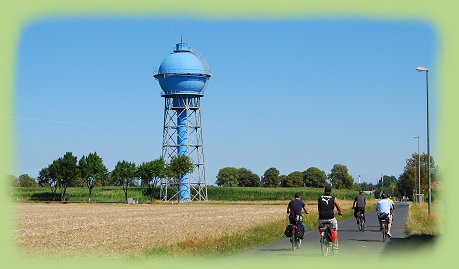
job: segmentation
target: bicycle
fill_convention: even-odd
[[[337,249],[332,241],[331,234],[332,224],[329,222],[323,223],[324,227],[319,228],[321,239],[320,237],[321,251],[324,257],[328,256],[330,249],[334,255],[335,254],[337,253]]]
[[[292,238],[291,236],[290,241],[292,245],[292,250],[294,251],[300,247],[301,243],[301,239],[297,236],[298,226],[296,225],[292,225]]]
[[[292,231],[292,236],[290,239],[290,241],[292,245],[292,249],[294,252],[296,248],[297,250],[301,245],[302,239],[297,236],[298,234],[298,227],[302,221],[302,219],[301,215],[297,215],[294,222],[291,227]]]
[[[357,216],[358,226],[359,231],[360,231],[364,232],[365,228],[364,214],[362,212],[358,212]]]
[[[388,231],[388,227],[389,217],[386,213],[381,219],[381,221],[380,219],[382,227],[381,231],[382,231],[383,242],[385,242],[387,241]]]

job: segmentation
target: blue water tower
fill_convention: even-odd
[[[195,165],[193,173],[182,175],[178,183],[175,179],[161,179],[160,195],[163,200],[172,200],[176,199],[182,202],[188,202],[194,200],[207,200],[207,184],[205,174],[205,167],[203,145],[200,99],[204,96],[204,90],[211,75],[206,62],[201,56],[181,40],[176,46],[173,52],[164,59],[154,77],[158,80],[162,90],[161,96],[165,99],[162,152],[162,156],[168,165],[173,156],[189,156]]]

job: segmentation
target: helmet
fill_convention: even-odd
[[[386,195],[387,194],[383,193],[380,195],[381,199],[385,199],[386,197]]]
[[[359,194],[363,194],[363,191],[359,191]]]
[[[331,186],[329,185],[327,185],[324,190],[324,193],[327,194],[331,194]]]

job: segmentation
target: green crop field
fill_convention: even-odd
[[[218,200],[241,201],[271,200],[291,200],[296,192],[301,193],[303,200],[316,200],[323,192],[323,188],[274,188],[252,187],[208,187],[208,192],[209,200]],[[351,190],[334,190],[333,195],[340,199],[353,199],[358,192]]]
[[[224,187],[208,186],[208,193],[209,200],[222,201],[246,201],[269,200],[291,200],[296,192],[302,193],[302,200],[315,200],[323,192],[323,188],[274,188],[252,187]],[[10,191],[10,196],[13,200],[24,201],[60,201],[60,196],[59,191],[56,193],[51,192],[50,188],[38,187],[11,187]],[[109,186],[105,187],[97,187],[93,189],[92,202],[124,202],[124,193],[122,187]],[[71,187],[67,189],[66,201],[71,202],[84,202],[88,200],[88,189],[83,187]],[[131,187],[128,191],[128,196],[136,200],[140,203],[147,203],[150,201],[145,189],[138,187]],[[333,195],[340,199],[353,199],[358,192],[351,190],[334,190]],[[159,198],[159,188],[156,191],[156,198]]]

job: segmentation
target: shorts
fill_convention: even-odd
[[[363,213],[364,215],[365,213],[365,208],[357,207],[355,207],[354,210],[354,217],[357,218],[357,215],[359,211]]]
[[[331,227],[336,230],[338,230],[338,224],[336,218],[332,218],[334,219],[318,219],[318,228],[321,228],[325,226],[324,223],[328,223],[327,222],[331,223]]]
[[[391,214],[383,213],[378,213],[377,215],[379,220],[387,220],[390,224],[392,221]]]

